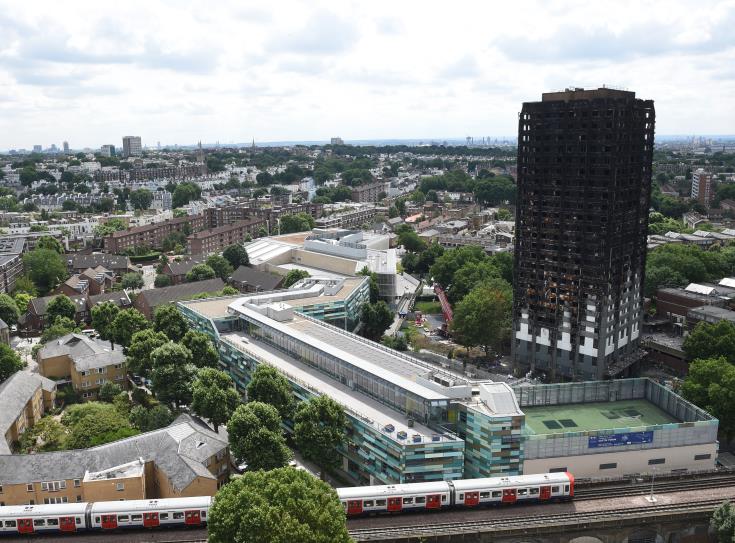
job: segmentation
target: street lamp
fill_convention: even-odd
[[[652,477],[651,482],[650,495],[646,497],[646,500],[650,503],[656,503],[657,501],[656,497],[654,495],[654,488],[655,476],[656,468],[652,468]]]

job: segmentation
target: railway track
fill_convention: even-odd
[[[663,480],[654,482],[654,493],[661,493],[718,488],[725,486],[735,486],[735,474],[715,477],[697,479]],[[575,487],[575,500],[590,500],[594,499],[644,495],[651,492],[650,480],[635,484],[587,488],[580,486]]]
[[[578,512],[535,516],[527,519],[513,518],[490,519],[445,523],[435,523],[419,525],[410,525],[350,530],[351,537],[356,541],[390,541],[404,539],[415,539],[423,537],[434,537],[446,535],[471,534],[492,531],[530,530],[534,528],[554,526],[578,526],[585,523],[618,522],[628,518],[639,518],[642,514],[647,517],[684,512],[689,514],[694,513],[710,512],[721,503],[722,499],[713,499],[700,502],[696,504],[675,504],[657,505],[602,511]]]

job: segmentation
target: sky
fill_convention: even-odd
[[[639,97],[655,100],[658,134],[734,134],[735,122],[735,1],[516,1],[299,1],[173,1],[77,2],[0,0],[0,149],[56,145],[67,139],[73,149],[110,143],[120,147],[122,135],[141,135],[144,145],[205,142],[325,140],[338,135],[346,140],[401,138],[431,139],[515,135],[521,102],[539,100],[542,92],[566,88],[610,86],[635,91]]]

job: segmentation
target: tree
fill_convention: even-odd
[[[688,359],[703,359],[723,356],[728,362],[735,365],[735,325],[727,320],[723,320],[715,324],[710,324],[703,321],[697,324],[693,331],[684,339],[683,347]]]
[[[154,313],[154,329],[159,332],[163,332],[170,340],[177,342],[183,338],[189,327],[188,323],[176,306],[169,304],[158,306]]]
[[[715,417],[719,420],[719,430],[724,435],[727,442],[735,435],[735,367],[723,357],[704,359],[696,359],[689,364],[689,372],[682,386],[682,396]]]
[[[495,265],[493,260],[488,259],[478,262],[471,262],[460,267],[454,274],[448,294],[449,301],[453,304],[457,304],[471,291],[477,287],[481,283],[496,279],[500,279],[500,271]]]
[[[133,406],[130,412],[129,419],[132,425],[143,432],[148,432],[170,425],[174,418],[169,407],[159,404],[150,408],[140,405]]]
[[[435,261],[430,270],[430,274],[434,280],[445,288],[452,284],[455,273],[462,267],[474,263],[482,262],[488,259],[487,255],[481,247],[477,246],[465,246],[455,249],[447,250],[439,257]]]
[[[334,490],[325,483],[300,470],[283,468],[266,472],[249,472],[229,483],[219,491],[210,512],[208,526],[209,543],[244,543],[256,541],[260,543],[347,543],[351,541],[347,531],[345,512]]]
[[[282,288],[288,288],[302,279],[310,277],[310,273],[305,270],[297,269],[291,269],[286,275],[284,280],[282,284]]]
[[[215,278],[216,275],[214,270],[206,264],[196,264],[186,275],[186,280],[189,282],[193,282],[211,279]]]
[[[8,345],[4,343],[0,343],[0,382],[3,382],[13,374],[21,370],[25,367],[25,363],[21,359],[17,352],[16,352]]]
[[[73,301],[68,296],[61,294],[53,299],[47,306],[47,324],[53,324],[58,317],[65,317],[71,320],[74,320],[76,315],[76,307]]]
[[[171,278],[167,275],[161,274],[155,275],[154,284],[154,288],[160,288],[172,285],[171,284]]]
[[[50,249],[37,248],[23,255],[24,269],[40,293],[45,294],[54,288],[62,281],[66,279],[68,275],[67,269],[64,261],[60,255],[55,251]]]
[[[32,279],[27,275],[22,275],[16,279],[15,284],[13,291],[14,294],[21,292],[29,294],[32,297],[36,297],[38,293],[37,289]]]
[[[132,337],[126,352],[127,356],[127,369],[131,373],[145,377],[149,376],[153,366],[151,355],[157,348],[168,343],[169,339],[164,333],[155,331],[149,328],[135,333]]]
[[[125,347],[129,345],[134,334],[142,330],[149,329],[151,325],[144,315],[134,308],[128,308],[120,311],[114,319],[108,329],[111,340]]]
[[[80,449],[115,441],[139,433],[131,427],[127,417],[111,404],[96,402],[88,402],[83,404],[77,404],[69,406],[62,417],[62,424],[68,428],[68,436],[65,445],[70,449]]]
[[[122,288],[127,289],[139,289],[143,288],[144,284],[143,276],[139,273],[135,272],[131,272],[123,275],[121,283]]]
[[[321,468],[321,478],[325,478],[327,469],[336,469],[341,463],[341,457],[337,449],[345,442],[346,417],[342,407],[328,396],[321,395],[300,403],[294,416],[294,439],[305,459],[313,461]]]
[[[29,304],[33,298],[30,294],[21,291],[16,293],[13,298],[15,303],[19,310],[20,315],[24,315],[28,310]]]
[[[370,278],[369,289],[369,299],[370,303],[376,303],[379,299],[379,291],[378,278],[377,273],[373,272],[369,270],[368,266],[364,266],[357,275],[367,276]]]
[[[94,235],[97,237],[104,237],[110,235],[115,232],[125,230],[127,229],[127,224],[122,219],[115,217],[109,219],[103,223],[99,225],[94,228]]]
[[[181,343],[192,353],[193,363],[199,368],[218,368],[219,357],[213,343],[207,334],[194,330],[188,330],[182,338]]]
[[[79,330],[75,321],[65,317],[58,317],[54,320],[52,325],[44,330],[41,336],[40,341],[42,344],[63,336],[73,332],[78,332]]]
[[[182,404],[188,404],[191,400],[191,386],[197,371],[192,362],[191,352],[183,346],[170,341],[151,352],[153,390],[158,398],[165,403],[173,403],[177,408]]]
[[[182,207],[192,201],[200,199],[201,195],[201,190],[198,185],[192,182],[183,182],[176,185],[172,195],[172,204],[174,208]]]
[[[478,345],[482,346],[488,357],[491,347],[499,352],[509,337],[511,325],[512,301],[512,288],[502,279],[497,279],[472,290],[457,306],[452,323],[452,330],[456,336],[457,342],[468,349],[473,346]]]
[[[420,252],[427,248],[426,242],[418,236],[418,234],[409,227],[401,230],[398,236],[398,243],[404,247],[407,251]]]
[[[129,200],[134,209],[143,210],[150,208],[151,204],[153,200],[153,194],[150,190],[144,189],[139,189],[131,192],[130,195]]]
[[[206,259],[206,263],[214,272],[216,276],[225,281],[230,277],[233,271],[233,268],[227,259],[222,256],[216,255],[212,255]]]
[[[394,316],[386,303],[382,300],[375,303],[369,303],[363,304],[361,311],[361,321],[362,325],[361,332],[364,336],[375,341],[379,341],[380,339],[393,322]]]
[[[725,543],[730,543],[735,540],[735,509],[729,501],[724,501],[713,512],[710,522],[711,529],[715,532],[718,542]]]
[[[292,457],[291,452],[286,445],[281,428],[281,419],[276,409],[272,406],[264,403],[252,402],[237,407],[227,423],[228,437],[232,453],[238,460],[246,462],[249,469],[254,470],[262,469],[267,470],[283,467]]]
[[[13,298],[6,294],[0,294],[0,318],[9,326],[16,325],[21,313],[18,306]]]
[[[192,386],[192,398],[191,409],[199,416],[208,420],[213,425],[214,431],[218,432],[219,425],[227,422],[240,402],[240,396],[234,387],[232,379],[227,373],[211,368],[201,368]]]
[[[233,269],[237,269],[240,265],[249,265],[249,256],[247,251],[241,244],[232,244],[225,248],[222,254],[223,257],[229,262]]]
[[[46,249],[55,251],[59,254],[64,254],[64,248],[62,244],[55,238],[51,236],[41,236],[38,240],[36,244],[36,248]]]
[[[292,388],[285,376],[272,366],[265,364],[259,364],[253,373],[250,381],[247,386],[247,397],[250,402],[260,402],[265,403],[274,407],[283,419],[291,418],[295,401]]]
[[[113,302],[107,301],[94,306],[91,311],[91,322],[92,326],[99,334],[102,339],[107,340],[112,339],[111,326],[117,316],[120,312],[120,308]]]
[[[313,217],[306,213],[298,213],[296,214],[282,216],[280,219],[280,234],[285,234],[304,231],[313,229],[315,225],[315,221]]]
[[[110,381],[106,381],[100,388],[98,393],[98,397],[100,401],[107,403],[112,403],[116,396],[123,392],[123,389],[117,384]]]
[[[258,185],[265,186],[269,185],[273,183],[273,176],[269,173],[265,171],[259,172],[256,176],[256,181]]]

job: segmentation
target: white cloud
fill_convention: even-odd
[[[286,140],[325,140],[336,134],[348,139],[385,138],[434,138],[515,134],[521,102],[539,99],[542,92],[571,85],[592,87],[604,84],[626,87],[656,101],[658,133],[732,133],[735,126],[735,1],[656,0],[601,3],[577,0],[533,1],[511,4],[409,0],[405,2],[302,2],[286,0],[250,7],[236,0],[211,3],[132,0],[112,8],[109,3],[86,1],[72,3],[62,10],[51,0],[28,3],[0,0],[0,149],[70,141],[76,148],[118,142],[124,133],[140,134],[146,143],[238,142]]]

